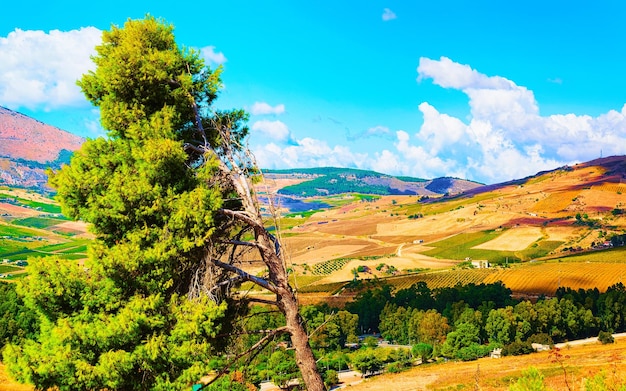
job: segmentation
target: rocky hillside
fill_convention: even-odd
[[[7,185],[35,189],[39,191],[47,191],[45,168],[50,167],[57,167],[68,161],[72,152],[79,148],[84,141],[82,138],[19,113],[0,106],[0,185]]]

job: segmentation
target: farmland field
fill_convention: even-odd
[[[522,251],[538,240],[542,238],[543,234],[540,227],[525,227],[521,228],[513,228],[505,231],[495,238],[477,245],[472,248],[474,249],[480,249],[500,251]]]
[[[614,344],[605,345],[599,344],[565,347],[561,352],[563,356],[563,368],[553,358],[548,351],[519,356],[507,356],[499,359],[483,358],[476,361],[437,363],[418,366],[401,373],[376,376],[357,384],[352,384],[347,388],[353,391],[369,391],[388,390],[391,383],[395,391],[422,390],[469,390],[498,391],[505,390],[521,376],[523,371],[531,366],[537,368],[544,377],[545,385],[551,390],[580,390],[584,378],[588,379],[603,371],[610,380],[614,376],[621,381],[625,381],[626,365],[623,355],[626,344],[626,339],[618,338]],[[568,385],[566,385],[564,376],[567,376]]]
[[[16,266],[6,265],[0,264],[0,273],[12,273],[23,270],[22,268]]]

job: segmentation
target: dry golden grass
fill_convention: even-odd
[[[13,217],[19,218],[26,217],[38,216],[41,212],[36,210],[6,203],[0,201],[0,214],[7,214]]]
[[[514,228],[503,232],[503,234],[494,239],[474,247],[476,249],[483,249],[499,251],[521,251],[525,249],[543,236],[542,229],[539,227],[523,227],[519,228]]]
[[[610,286],[622,281],[626,276],[626,263],[578,262],[539,262],[513,266],[508,269],[500,269],[488,275],[483,282],[490,283],[501,281],[514,292],[519,293],[541,294],[552,295],[560,287],[565,287],[589,289],[597,288],[601,291],[605,291]]]
[[[553,390],[567,390],[562,368],[548,351],[521,356],[505,357],[498,359],[485,358],[469,362],[452,362],[419,366],[398,374],[387,374],[371,378],[359,384],[352,384],[349,389],[355,391],[373,391],[394,389],[394,391],[415,390],[458,390],[462,389],[488,391],[505,390],[520,377],[523,371],[532,366],[538,369],[544,376],[545,384]],[[609,345],[592,344],[561,349],[561,354],[568,357],[563,359],[563,364],[567,373],[567,379],[572,391],[583,390],[582,386],[584,379],[589,379],[604,370],[610,379],[614,372],[623,381],[626,365],[624,354],[626,347],[626,340],[618,339],[615,344]]]

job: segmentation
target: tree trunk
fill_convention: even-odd
[[[317,369],[317,364],[308,340],[308,336],[304,327],[303,320],[299,312],[297,300],[292,291],[291,294],[286,297],[281,298],[280,302],[283,307],[286,320],[286,324],[290,331],[292,344],[295,349],[296,362],[299,368],[307,390],[310,391],[324,391],[325,387],[322,378]]]
[[[222,135],[224,154],[220,161],[220,169],[225,176],[232,184],[242,203],[242,209],[238,211],[221,210],[224,214],[233,218],[253,229],[255,241],[249,244],[257,248],[263,262],[268,267],[269,275],[267,279],[255,278],[247,275],[247,279],[271,291],[276,294],[279,310],[285,315],[287,328],[290,335],[296,358],[296,362],[300,370],[303,380],[308,391],[325,391],[325,387],[321,376],[317,369],[317,364],[308,340],[304,322],[299,312],[298,302],[295,293],[289,284],[288,277],[281,249],[280,243],[265,228],[258,201],[248,174],[246,166],[254,161],[249,150],[245,149],[241,155],[235,156],[238,152],[230,147],[227,128],[217,127]],[[226,269],[231,271],[236,268],[229,264]],[[200,132],[204,135],[204,131],[199,123]],[[241,269],[235,271],[242,275]]]
[[[288,281],[288,275],[284,263],[276,246],[274,246],[268,232],[264,228],[256,231],[257,235],[257,240],[261,245],[262,250],[260,252],[264,262],[268,266],[269,272],[269,281],[273,282],[276,286],[277,301],[280,310],[284,313],[286,321],[286,325],[290,334],[292,345],[295,350],[296,363],[300,370],[304,382],[308,391],[325,391],[325,386],[322,378],[317,368],[317,364],[311,348],[309,342],[303,319],[300,314],[297,298]]]

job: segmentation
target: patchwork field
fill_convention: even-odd
[[[562,168],[521,181],[471,192],[457,198],[420,200],[414,196],[385,196],[366,202],[355,202],[315,213],[282,231],[291,254],[290,261],[296,274],[307,275],[314,272],[324,277],[310,284],[320,286],[348,281],[354,278],[354,270],[360,267],[366,271],[358,273],[358,278],[404,278],[404,282],[426,280],[434,286],[455,281],[501,281],[521,295],[551,294],[560,286],[605,288],[620,281],[624,269],[618,263],[625,262],[626,256],[620,252],[613,253],[610,261],[571,258],[572,254],[587,254],[592,258],[607,251],[597,251],[610,235],[626,233],[626,214],[619,212],[626,204],[626,186],[617,168],[622,160],[609,158],[602,161],[607,167],[590,164]],[[462,277],[457,273],[459,264],[473,260],[491,263],[491,269]],[[375,269],[382,264],[394,266],[395,271],[391,274]],[[325,272],[314,271],[312,267],[319,264]],[[561,259],[561,263],[549,261]]]

